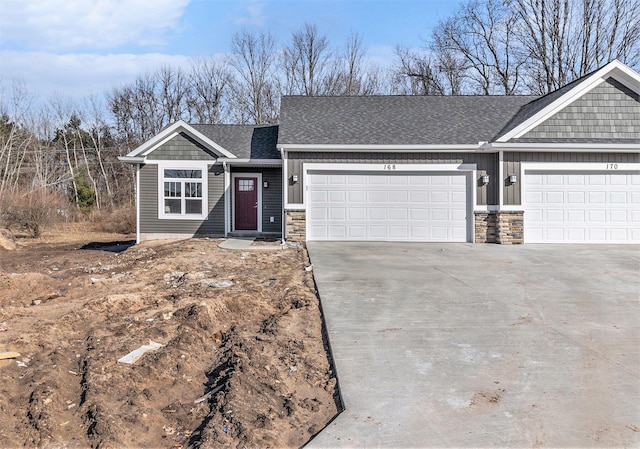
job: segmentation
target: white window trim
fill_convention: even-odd
[[[235,214],[236,210],[235,205],[235,193],[236,195],[235,186],[236,184],[235,179],[239,177],[241,178],[246,177],[253,177],[257,178],[257,230],[240,230],[237,232],[262,232],[262,173],[245,173],[239,172],[231,174],[231,189],[232,194],[231,198],[232,212],[231,228],[233,233],[236,231],[235,226]]]
[[[195,220],[202,221],[207,219],[209,211],[208,208],[208,161],[162,161],[157,164],[158,174],[158,220]],[[166,214],[164,211],[164,181],[172,182],[168,177],[165,181],[164,174],[164,169],[185,170],[201,170],[203,175],[201,180],[202,184],[202,214]],[[192,182],[201,182],[194,178]]]

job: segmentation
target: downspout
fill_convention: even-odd
[[[286,151],[282,148],[280,148],[281,157],[283,161],[282,170],[282,192],[283,192],[281,197],[282,201],[281,218],[281,241],[282,245],[286,245],[286,221],[287,217],[285,208],[288,201],[288,166],[287,155]]]
[[[135,164],[136,178],[135,196],[136,202],[136,244],[141,244],[140,221],[140,171],[143,164]]]

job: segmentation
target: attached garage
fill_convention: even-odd
[[[435,242],[465,242],[471,240],[472,218],[472,193],[470,172],[392,172],[309,170],[306,176],[307,204],[307,240]]]
[[[523,190],[524,204],[524,234],[526,243],[640,243],[640,170],[622,170],[618,164],[611,164],[611,170],[581,170],[572,171],[525,169]]]

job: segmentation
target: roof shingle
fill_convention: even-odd
[[[278,135],[278,125],[239,125],[217,124],[192,124],[193,128],[241,159],[280,159],[280,154],[276,146]]]
[[[322,97],[286,96],[282,100],[278,144],[411,145],[437,145],[476,144],[480,141],[491,141],[508,123],[524,105],[538,98],[537,96],[400,96]]]

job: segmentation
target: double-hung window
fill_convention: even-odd
[[[160,218],[169,218],[198,219],[206,217],[206,198],[204,193],[206,190],[206,168],[173,168],[159,167],[161,179],[160,185],[161,189],[160,202]]]

